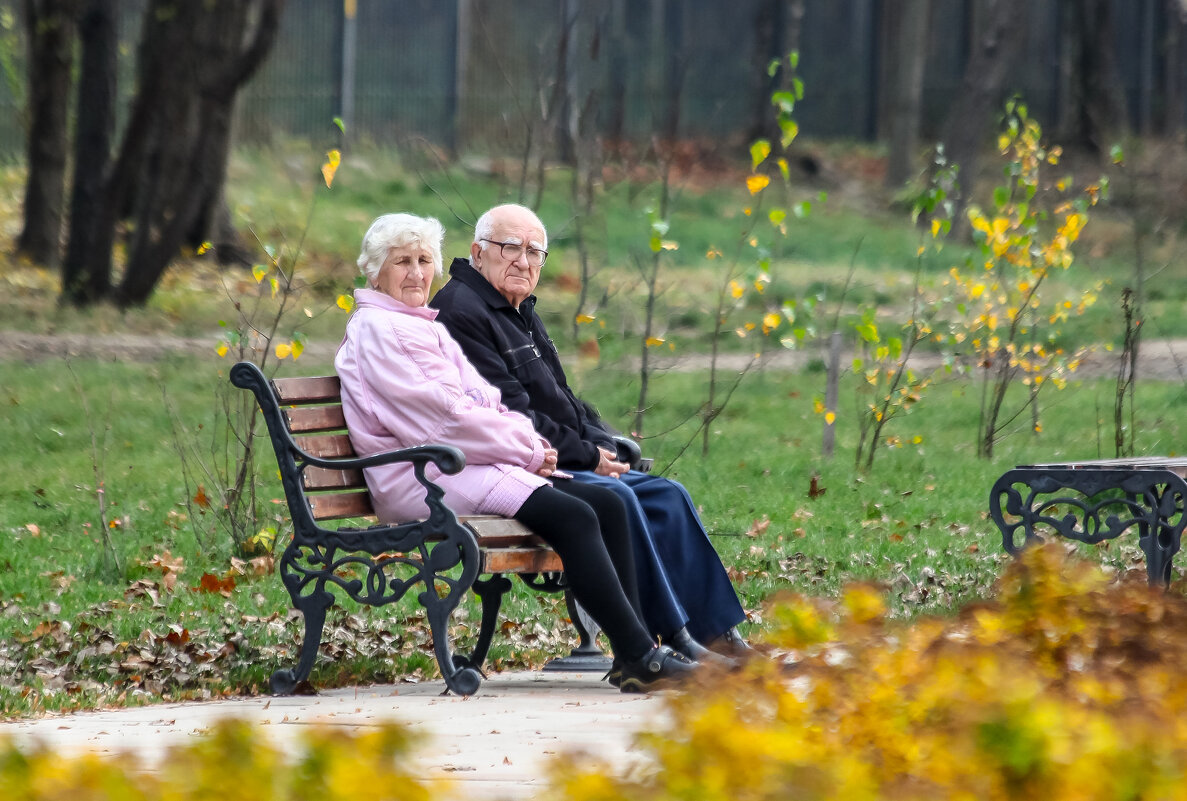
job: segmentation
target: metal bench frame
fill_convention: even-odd
[[[335,588],[358,603],[378,607],[397,602],[413,589],[428,618],[436,660],[448,689],[465,696],[477,691],[503,597],[513,586],[505,574],[517,574],[531,590],[555,592],[566,589],[560,557],[538,537],[516,521],[495,516],[459,518],[442,502],[443,490],[424,475],[430,461],[445,474],[455,474],[464,467],[464,454],[449,445],[427,445],[358,458],[351,445],[342,411],[340,385],[336,376],[268,379],[254,363],[240,361],[229,371],[232,384],[253,391],[271,437],[294,530],[278,567],[294,607],[304,615],[304,632],[297,667],[277,669],[269,680],[273,694],[288,695],[309,678],[317,656],[328,609],[335,603]],[[326,528],[319,521],[374,516],[362,469],[397,462],[412,462],[417,480],[424,486],[428,518],[391,525]],[[594,643],[597,628],[566,592],[570,614],[581,640],[577,650],[551,669],[599,669],[610,663]],[[454,653],[449,630],[450,616],[471,588],[481,599],[482,625],[474,649],[468,654]]]
[[[1004,550],[1015,556],[1026,546],[1043,541],[1043,531],[1090,544],[1111,540],[1136,527],[1139,533],[1139,545],[1146,555],[1148,584],[1168,586],[1171,579],[1173,558],[1180,548],[1180,539],[1187,520],[1187,459],[1147,457],[1023,465],[1003,473],[990,491],[990,516],[1002,532]]]

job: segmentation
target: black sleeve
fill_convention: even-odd
[[[593,470],[601,460],[595,442],[584,441],[579,432],[569,427],[560,425],[552,418],[532,410],[528,393],[520,382],[508,369],[499,351],[496,336],[487,319],[478,315],[447,312],[443,310],[439,319],[448,329],[476,370],[500,391],[504,405],[527,416],[535,428],[558,452],[558,466]]]

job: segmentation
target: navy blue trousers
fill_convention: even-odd
[[[575,480],[604,487],[614,491],[626,506],[642,607],[652,634],[667,637],[685,625],[693,637],[703,643],[711,641],[747,618],[724,568],[704,529],[689,493],[680,483],[661,477],[631,470],[617,480],[588,471],[573,471]]]

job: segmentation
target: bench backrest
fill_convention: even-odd
[[[356,455],[348,435],[341,403],[341,389],[338,376],[275,378],[270,382],[280,403],[283,419],[298,446],[311,455],[323,458],[342,458]],[[370,516],[375,513],[362,470],[332,470],[308,465],[303,472],[303,485],[314,520],[326,520]]]
[[[337,375],[267,379],[256,365],[244,361],[232,367],[230,379],[236,386],[253,391],[267,423],[296,531],[310,531],[321,521],[374,516],[373,504],[362,471],[326,469],[309,464],[288,442],[317,458],[355,458],[341,404],[341,387]],[[489,515],[471,515],[457,518],[472,532],[481,548],[497,549],[530,547],[536,550],[518,552],[512,560],[505,551],[484,551],[483,572],[558,572],[563,569],[555,553],[542,549],[543,540],[512,519]]]

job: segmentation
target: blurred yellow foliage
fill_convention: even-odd
[[[389,724],[355,737],[338,730],[314,729],[306,736],[297,756],[281,752],[260,735],[258,725],[232,721],[220,723],[193,744],[172,750],[153,773],[126,756],[104,758],[93,754],[67,757],[42,749],[24,753],[11,744],[0,745],[0,784],[7,797],[32,801],[83,799],[92,801],[292,801],[315,798],[321,801],[343,801],[357,797],[360,786],[366,788],[366,796],[377,801],[430,801],[429,789],[399,767],[414,740],[407,730]]]
[[[741,671],[672,698],[666,727],[639,739],[652,761],[629,776],[614,779],[606,766],[557,765],[554,797],[581,801],[697,799],[712,801],[799,799],[932,799],[1072,801],[1187,798],[1187,684],[1180,675],[1187,660],[1187,602],[1179,595],[1151,589],[1143,581],[1111,580],[1096,566],[1070,557],[1062,544],[1030,548],[1004,572],[994,601],[970,606],[951,619],[885,620],[872,587],[849,588],[839,603],[796,596],[777,600],[766,612],[768,645],[783,650],[784,658],[753,660]]]

